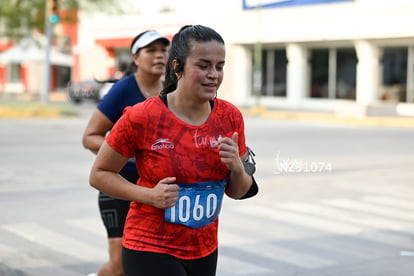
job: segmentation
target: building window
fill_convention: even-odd
[[[132,60],[131,58],[131,54],[129,49],[124,49],[118,48],[120,49],[116,49],[116,66],[115,70],[119,72],[125,72],[131,69]]]
[[[20,83],[21,81],[21,65],[16,63],[11,63],[7,65],[6,70],[6,82],[11,83]]]
[[[260,69],[260,95],[265,96],[271,96],[286,97],[286,78],[287,64],[286,49],[261,49],[261,59],[259,62],[262,64],[257,65]]]
[[[59,66],[54,67],[56,68],[57,79],[56,82],[57,88],[63,88],[67,87],[68,83],[70,82],[71,74],[71,68],[69,67]]]
[[[336,54],[336,77],[335,94],[337,99],[347,99],[356,100],[356,74],[357,60],[356,53],[354,49],[337,49]]]
[[[310,98],[328,98],[329,94],[328,92],[329,76],[329,49],[319,49],[311,51],[311,81]]]
[[[396,102],[403,102],[407,101],[407,71],[408,49],[404,48],[394,47],[396,48],[384,48],[382,62],[382,85],[380,93],[381,100]]]
[[[349,99],[356,99],[356,71],[357,59],[355,50],[351,48],[331,48],[329,49],[312,49],[311,52],[310,66],[311,74],[311,82],[309,96],[312,98]]]

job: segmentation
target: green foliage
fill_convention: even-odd
[[[16,41],[30,34],[34,30],[38,30],[43,33],[45,23],[46,1],[48,0],[0,0],[0,37],[6,38],[10,41]],[[59,10],[75,10],[81,8],[84,10],[106,12],[112,12],[117,9],[116,0],[59,0]],[[75,19],[62,17],[59,22],[72,21]]]

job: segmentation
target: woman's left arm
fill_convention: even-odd
[[[226,187],[226,194],[230,197],[235,199],[239,199],[243,197],[249,190],[253,183],[253,180],[251,176],[247,174],[244,168],[242,160],[245,160],[247,157],[247,153],[240,157],[239,154],[238,137],[238,133],[234,132],[232,138],[226,137],[222,138],[219,144],[219,155],[223,163],[227,166],[230,171],[229,180]]]

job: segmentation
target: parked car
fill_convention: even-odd
[[[114,83],[115,82],[104,82],[101,87],[99,91],[99,96],[101,100],[108,92]]]
[[[83,101],[84,100],[92,100],[96,102],[97,102],[101,99],[100,92],[101,88],[103,87],[103,83],[100,83],[94,80],[85,80],[78,83],[75,83],[69,82],[67,88],[67,92],[70,100],[75,103],[79,103]]]

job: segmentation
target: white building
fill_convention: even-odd
[[[402,115],[412,115],[414,94],[414,1],[396,0],[223,0],[198,1],[183,0],[172,1],[154,0],[150,3],[139,1],[128,1],[129,5],[124,3],[127,13],[120,16],[80,14],[78,44],[73,48],[79,70],[79,78],[84,79],[108,77],[129,61],[129,43],[136,34],[147,29],[156,29],[171,38],[184,24],[202,24],[213,28],[221,34],[226,42],[227,51],[224,81],[219,91],[219,97],[225,98],[240,106],[252,106],[258,104],[271,109],[308,110],[325,111],[358,115],[372,114],[376,112],[392,115],[396,112]]]

